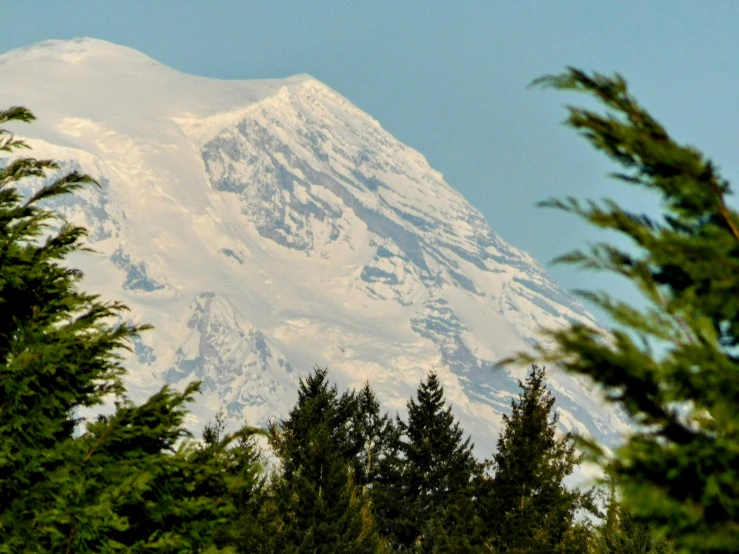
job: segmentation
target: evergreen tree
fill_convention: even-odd
[[[585,552],[588,535],[577,527],[575,519],[577,510],[590,498],[576,490],[569,490],[563,483],[564,478],[571,474],[579,459],[568,437],[556,438],[557,414],[552,412],[555,400],[546,386],[545,369],[534,365],[528,375],[525,383],[519,382],[521,392],[518,399],[512,400],[512,414],[503,416],[504,427],[498,441],[497,450],[493,458],[494,478],[484,501],[487,522],[492,535],[490,543],[496,552]]]
[[[406,549],[405,545],[400,542],[399,535],[402,530],[412,526],[410,515],[406,510],[406,506],[402,481],[404,462],[399,447],[401,443],[401,434],[398,424],[393,424],[390,429],[389,443],[386,455],[378,461],[377,468],[370,494],[372,512],[376,520],[379,533],[392,547],[393,551],[402,551]]]
[[[679,552],[739,552],[739,388],[739,215],[725,203],[731,188],[710,160],[693,147],[681,145],[632,97],[622,76],[589,75],[573,68],[560,75],[542,78],[536,83],[558,89],[586,92],[606,107],[606,114],[571,106],[567,123],[624,169],[613,177],[661,196],[661,218],[630,212],[611,201],[583,204],[574,199],[548,201],[544,204],[577,214],[598,227],[619,232],[636,245],[630,252],[609,244],[597,244],[587,252],[574,252],[559,259],[591,269],[610,271],[630,279],[643,294],[647,306],[640,310],[600,292],[583,294],[609,313],[614,323],[609,330],[597,330],[580,323],[547,334],[554,348],[538,350],[537,358],[557,364],[574,373],[588,376],[603,387],[606,396],[632,416],[636,430],[610,460],[591,444],[594,458],[605,466],[624,495],[624,502],[635,518],[663,530]],[[531,361],[533,356],[518,356],[517,361]]]
[[[398,418],[397,424],[398,430],[395,454],[388,458],[388,469],[385,482],[381,484],[376,505],[382,528],[391,535],[395,544],[402,549],[421,548],[425,539],[428,543],[432,537],[424,537],[425,530],[433,530],[436,537],[442,529],[446,535],[458,534],[461,553],[470,528],[475,522],[473,503],[475,481],[482,473],[482,467],[473,456],[470,438],[464,439],[462,430],[445,402],[443,389],[436,373],[430,372],[426,380],[420,384],[415,398],[408,401],[408,424]]]
[[[359,449],[356,439],[351,430],[356,408],[356,399],[352,393],[339,394],[336,387],[328,384],[327,370],[317,368],[305,379],[300,381],[297,403],[287,418],[272,426],[270,436],[271,443],[281,463],[281,473],[274,490],[277,514],[281,525],[280,552],[315,553],[375,553],[380,545],[367,498],[355,484],[352,468]]]
[[[358,448],[355,456],[354,471],[356,484],[370,490],[377,481],[384,462],[391,453],[395,435],[393,421],[388,415],[381,412],[380,405],[370,385],[368,381],[356,395],[355,412],[352,423],[352,431]]]
[[[150,552],[197,551],[210,545],[210,531],[227,517],[232,507],[222,499],[232,485],[222,476],[217,464],[208,461],[184,439],[189,436],[183,426],[186,404],[197,390],[196,383],[180,394],[164,388],[139,407],[125,400],[121,352],[143,327],[108,323],[121,315],[124,305],[104,302],[78,289],[82,274],[64,263],[69,255],[83,250],[84,229],[63,222],[41,204],[94,182],[89,176],[74,172],[58,177],[24,200],[18,188],[26,179],[44,179],[59,167],[52,161],[15,157],[15,152],[28,147],[24,141],[0,128],[0,149],[6,156],[0,165],[0,330],[0,552],[75,552],[144,551]],[[96,419],[79,432],[82,421],[73,415],[79,408],[99,405],[108,394],[119,398],[114,414]],[[0,126],[12,121],[31,122],[35,117],[23,107],[0,111]]]

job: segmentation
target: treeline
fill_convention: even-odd
[[[431,371],[407,404],[407,420],[384,414],[368,382],[360,391],[340,391],[329,382],[327,370],[317,368],[300,383],[297,403],[286,418],[273,423],[268,432],[269,447],[278,462],[266,472],[265,456],[254,437],[243,439],[229,451],[233,475],[242,475],[249,485],[232,498],[236,509],[232,520],[219,528],[214,535],[219,547],[233,546],[240,553],[306,552],[325,553],[345,552],[368,553],[400,552],[451,553],[518,552],[624,553],[669,552],[668,545],[643,526],[634,523],[611,490],[604,504],[594,493],[567,488],[563,482],[581,460],[568,436],[557,436],[553,397],[545,385],[545,369],[533,366],[505,421],[492,461],[479,462],[472,453],[472,445],[454,418],[437,375]],[[204,429],[204,449],[218,445],[225,427],[221,411]]]

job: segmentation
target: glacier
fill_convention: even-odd
[[[379,123],[332,89],[307,74],[272,80],[226,81],[183,74],[127,47],[87,38],[64,41],[47,41],[0,55],[0,107],[28,106],[39,121],[11,129],[33,146],[32,156],[61,160],[61,171],[77,169],[90,173],[102,185],[56,201],[53,207],[70,220],[89,227],[92,254],[77,255],[72,262],[84,270],[87,290],[127,303],[132,321],[155,325],[132,346],[127,382],[133,398],[139,400],[166,382],[179,386],[193,379],[203,380],[203,390],[187,423],[197,431],[220,405],[226,409],[232,426],[245,418],[255,426],[286,414],[295,401],[298,380],[316,365],[327,366],[340,387],[358,387],[368,379],[386,409],[403,414],[406,402],[428,370],[436,369],[463,428],[472,435],[479,456],[491,456],[502,421],[526,368],[499,367],[496,360],[540,341],[540,328],[560,328],[574,322],[598,324],[577,300],[559,287],[535,259],[502,240],[475,209],[434,170],[420,153],[396,140]],[[601,394],[586,380],[548,368],[562,428],[587,434],[613,445],[629,427],[622,414],[604,404]]]

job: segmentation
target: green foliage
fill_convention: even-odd
[[[59,168],[53,161],[14,157],[15,152],[28,146],[6,130],[0,130],[0,150],[8,155],[0,169],[0,552],[201,552],[212,543],[210,534],[233,510],[224,497],[236,484],[225,479],[217,464],[189,444],[183,424],[186,403],[192,400],[197,383],[178,394],[165,387],[139,407],[123,398],[121,352],[144,327],[109,323],[120,317],[125,308],[121,304],[107,303],[78,289],[83,274],[64,263],[69,255],[83,250],[84,229],[68,224],[40,204],[94,182],[89,176],[74,172],[59,177],[24,200],[17,186],[26,179],[42,179]],[[98,418],[75,436],[80,420],[72,416],[78,408],[98,406],[110,394],[119,398],[113,415]],[[22,107],[0,112],[0,125],[15,121],[31,122],[35,117]]]
[[[392,452],[394,443],[395,431],[392,419],[381,411],[379,402],[368,381],[355,396],[355,412],[352,419],[351,429],[357,449],[354,459],[354,466],[355,483],[371,491],[379,478],[384,463]]]
[[[270,431],[270,442],[281,463],[281,474],[274,484],[273,495],[280,552],[314,553],[355,552],[376,553],[380,543],[369,508],[368,498],[355,483],[352,469],[360,447],[351,428],[356,411],[356,399],[352,393],[338,394],[336,387],[328,385],[327,370],[316,368],[312,374],[300,382],[297,403],[287,418],[273,425]]]
[[[616,231],[632,240],[635,252],[627,252],[609,244],[597,244],[585,252],[573,252],[559,261],[622,275],[638,286],[649,305],[640,311],[603,293],[584,295],[611,315],[617,326],[603,333],[580,324],[547,333],[556,346],[552,350],[539,349],[537,358],[557,364],[572,372],[588,376],[603,387],[609,399],[623,407],[639,427],[612,459],[606,459],[594,444],[592,450],[623,492],[625,504],[637,520],[651,522],[671,538],[679,552],[739,552],[739,378],[737,351],[739,332],[739,216],[724,203],[731,187],[719,174],[714,164],[693,147],[681,145],[630,95],[622,76],[588,75],[571,67],[565,74],[537,79],[537,85],[587,93],[606,106],[606,114],[570,106],[567,123],[624,169],[613,176],[619,181],[660,195],[663,211],[661,220],[625,210],[612,201],[581,203],[574,199],[548,201],[544,204],[577,214],[597,227]],[[517,361],[532,361],[530,356],[518,356]]]
[[[383,469],[385,474],[379,484],[375,500],[375,507],[382,530],[400,549],[429,548],[431,544],[454,541],[460,544],[460,550],[436,550],[463,552],[462,545],[467,542],[466,536],[475,525],[474,496],[475,480],[482,477],[482,465],[474,458],[469,438],[464,439],[462,430],[445,402],[443,389],[436,374],[432,371],[418,389],[416,398],[408,401],[408,424],[398,418],[395,453],[387,459]]]
[[[269,522],[260,521],[260,513],[268,499],[268,481],[266,471],[266,461],[264,453],[255,436],[266,434],[262,430],[250,427],[245,423],[238,432],[232,435],[226,434],[226,413],[221,409],[216,412],[213,419],[206,424],[202,433],[203,444],[201,450],[216,461],[219,468],[233,482],[229,492],[229,500],[235,510],[224,524],[213,532],[214,542],[220,547],[232,546],[239,552],[260,552],[265,543],[265,532],[269,526]]]
[[[545,369],[534,365],[528,375],[525,383],[519,381],[521,392],[518,399],[512,400],[512,414],[503,416],[504,425],[493,460],[494,477],[483,500],[486,521],[491,532],[490,544],[499,552],[584,552],[587,547],[587,533],[583,532],[576,520],[577,510],[590,505],[590,495],[568,489],[563,482],[573,471],[579,460],[569,436],[556,438],[558,416],[552,413],[555,399],[547,388]]]
[[[183,403],[190,401],[198,386],[192,384],[184,394],[174,393],[165,388],[139,407],[125,401],[111,417],[102,417],[87,427],[87,432],[75,440],[82,448],[76,460],[79,466],[65,470],[62,476],[72,476],[65,502],[71,508],[70,521],[79,545],[71,551],[100,551],[124,549],[131,551],[148,550],[168,552],[174,549],[202,547],[210,543],[208,536],[217,522],[224,522],[233,510],[224,500],[229,491],[228,482],[221,477],[219,464],[212,463],[191,443],[181,441],[187,434],[183,427],[184,417],[187,413]],[[58,487],[61,481],[55,473],[50,480],[51,486]]]
[[[606,510],[602,522],[595,530],[591,547],[592,554],[671,554],[673,551],[670,544],[646,525],[636,521],[633,516],[623,504],[618,495],[614,484],[610,481],[608,495],[606,501]]]

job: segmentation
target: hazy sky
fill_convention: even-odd
[[[0,29],[0,52],[52,38],[94,37],[133,47],[178,70],[198,75],[230,79],[271,78],[306,72],[326,83],[374,117],[397,138],[420,151],[483,214],[500,236],[544,261],[601,236],[568,216],[533,206],[547,196],[613,197],[638,206],[646,200],[603,176],[612,167],[571,131],[559,125],[565,114],[561,104],[582,100],[550,91],[526,90],[526,85],[537,76],[562,70],[567,65],[604,72],[618,71],[628,79],[635,94],[674,135],[701,148],[713,157],[728,177],[739,184],[739,1],[618,1],[445,1],[298,2],[198,1],[0,1],[3,23]],[[618,281],[551,267],[551,274],[567,288],[607,287],[633,299],[627,287]]]

